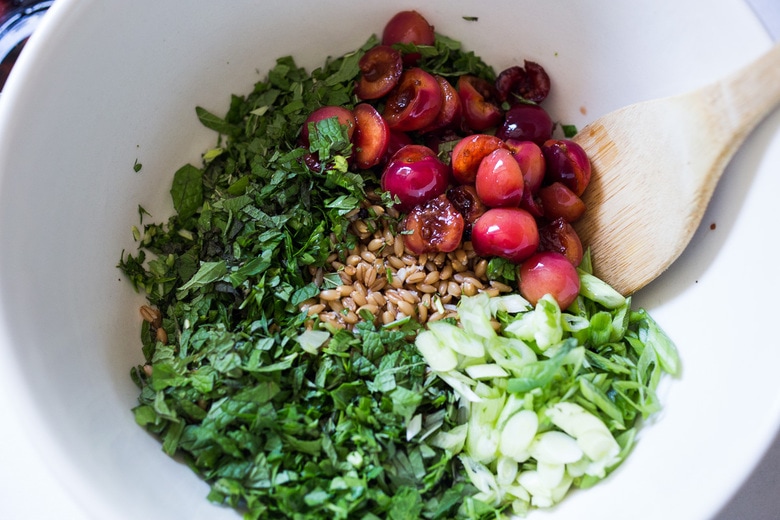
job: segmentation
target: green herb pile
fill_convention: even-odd
[[[331,251],[346,251],[355,239],[347,234],[347,216],[378,184],[369,172],[354,173],[346,167],[350,146],[344,129],[327,121],[318,124],[310,146],[326,169],[315,173],[305,166],[296,138],[308,114],[323,105],[354,106],[353,88],[360,56],[377,42],[372,37],[364,46],[309,73],[295,65],[291,57],[282,58],[247,97],[232,95],[229,112],[221,118],[200,107],[196,111],[202,123],[220,134],[218,145],[204,154],[202,166],[185,165],[175,173],[171,193],[176,214],[165,223],[143,224],[151,216],[140,207],[141,229],[134,229],[140,244],[136,255],[123,253],[119,266],[161,315],[168,342],[159,341],[154,325],[144,322],[142,336],[146,365],[131,372],[141,391],[135,416],[138,423],[161,437],[165,453],[180,456],[213,487],[209,499],[244,510],[246,518],[451,518],[474,491],[449,462],[453,454],[406,437],[408,420],[416,414],[444,429],[455,420],[454,396],[442,382],[426,374],[425,363],[409,340],[415,324],[377,330],[365,323],[353,333],[337,332],[322,350],[299,340],[306,317],[297,306],[320,291],[309,278],[308,265],[323,265]],[[434,47],[420,48],[423,68],[448,76],[469,73],[491,78],[492,69],[451,39],[439,37]]]

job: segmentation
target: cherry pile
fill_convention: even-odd
[[[541,104],[550,92],[550,79],[543,67],[531,61],[503,70],[494,81],[466,74],[453,81],[422,69],[418,52],[402,52],[397,44],[434,45],[434,28],[417,11],[402,11],[386,24],[380,43],[365,52],[359,63],[361,73],[353,92],[358,101],[354,107],[327,106],[314,111],[303,125],[300,144],[308,145],[309,124],[335,117],[346,129],[354,148],[349,162],[358,170],[374,169],[380,176],[381,188],[395,198],[399,210],[406,214],[403,232],[406,247],[414,254],[453,252],[466,240],[471,240],[476,253],[485,258],[500,257],[516,264],[520,293],[533,303],[550,293],[563,309],[570,305],[579,293],[579,280],[576,269],[583,257],[583,246],[572,225],[586,210],[581,198],[591,178],[590,161],[582,148],[571,140],[552,138],[555,124]]]

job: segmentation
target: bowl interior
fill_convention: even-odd
[[[230,6],[189,0],[114,2],[58,0],[29,44],[4,90],[0,113],[0,356],[4,371],[14,371],[27,424],[61,478],[95,518],[239,518],[237,513],[206,502],[207,487],[186,466],[163,455],[159,442],[135,425],[131,411],[137,394],[128,372],[141,361],[138,307],[145,302],[116,269],[122,251],[136,251],[130,227],[139,223],[139,204],[160,222],[172,212],[168,191],[173,172],[186,162],[200,164],[200,153],[216,143],[216,135],[200,126],[193,107],[200,105],[218,114],[226,112],[231,93],[247,93],[280,56],[291,55],[308,69],[360,45],[399,9],[417,8],[443,33],[462,41],[499,70],[529,59],[543,63],[553,79],[553,93],[546,104],[555,119],[579,126],[623,104],[691,89],[735,69],[766,49],[770,41],[746,6],[739,0],[724,0],[716,11],[703,2],[659,1],[640,5],[598,1],[562,2],[507,1],[481,5],[466,1],[376,2],[231,1]],[[780,354],[767,348],[749,317],[763,305],[758,272],[742,273],[739,281],[722,275],[737,268],[772,187],[778,184],[767,172],[770,158],[777,156],[779,120],[776,114],[763,124],[736,157],[720,189],[691,248],[668,273],[637,296],[679,344],[685,369],[684,377],[665,387],[666,409],[661,421],[647,427],[633,457],[603,485],[572,497],[554,511],[557,519],[580,518],[583,511],[600,511],[600,519],[624,518],[626,505],[642,503],[634,518],[705,518],[721,505],[744,477],[775,432],[780,405],[769,371]],[[750,382],[755,402],[741,402],[719,380]],[[708,484],[692,490],[688,481],[705,477]],[[759,366],[742,358],[748,354],[766,360]],[[759,259],[755,270],[769,269],[768,260]],[[739,357],[726,342],[743,344]],[[710,326],[714,314],[722,316],[719,327]],[[745,294],[740,304],[727,295]]]

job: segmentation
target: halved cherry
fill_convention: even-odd
[[[480,132],[496,126],[502,122],[503,112],[498,104],[494,102],[496,95],[494,86],[484,79],[469,75],[463,75],[458,79],[457,88],[463,108],[464,123],[473,131]]]
[[[440,160],[434,152],[425,146],[412,144],[405,146],[396,152],[385,167],[380,180],[381,188],[400,200],[399,209],[405,212],[419,204],[444,193],[449,183],[450,173],[450,168]]]
[[[562,218],[568,222],[575,222],[584,214],[586,207],[583,201],[565,185],[560,182],[555,182],[540,189],[538,195],[542,205],[545,217],[551,220],[558,218]]]
[[[351,140],[353,136],[356,124],[356,120],[354,114],[348,109],[344,107],[335,105],[327,105],[314,110],[307,118],[302,126],[299,138],[301,145],[305,147],[309,147],[309,136],[310,130],[309,125],[324,120],[334,117],[338,118],[339,124],[347,126],[347,137]]]
[[[528,212],[533,216],[537,218],[542,218],[544,215],[543,208],[537,194],[533,192],[526,182],[520,207]]]
[[[535,254],[523,262],[518,269],[519,288],[522,296],[535,305],[544,295],[549,294],[556,300],[561,309],[567,309],[577,297],[580,289],[580,282],[578,274],[575,268],[566,257],[556,252],[544,251]]]
[[[576,196],[581,196],[590,182],[591,174],[591,167],[589,159],[583,148],[573,141],[565,139],[550,139],[541,146],[545,159],[546,167],[546,177],[549,182],[560,182],[567,186]]]
[[[477,193],[475,186],[465,184],[449,188],[446,193],[447,198],[463,216],[465,223],[467,229],[471,229],[476,220],[486,212],[488,208],[480,199]]]
[[[390,130],[388,124],[377,110],[371,105],[367,103],[362,103],[355,106],[353,110],[356,121],[356,127],[353,139],[353,157],[354,163],[358,168],[367,169],[377,165],[384,157],[387,152],[390,140]]]
[[[581,263],[583,257],[584,251],[581,241],[573,226],[561,218],[558,218],[544,225],[539,228],[540,241],[539,248],[540,251],[553,251],[562,254],[576,267]]]
[[[474,249],[477,254],[484,257],[499,256],[517,264],[521,262],[536,252],[539,244],[539,237],[537,223],[533,216],[523,209],[517,208],[491,208],[482,215],[473,225],[471,238]]]
[[[524,100],[540,103],[548,96],[550,89],[550,79],[544,68],[537,63],[526,60],[523,67],[516,66],[506,69],[499,74],[496,81],[496,87],[500,101],[507,101],[511,104],[515,104]]]
[[[442,107],[443,101],[442,91],[438,81],[430,74],[419,68],[411,68],[403,72],[396,87],[391,91],[386,100],[383,116],[387,121],[391,129],[402,131],[413,131],[421,129],[433,123]]]
[[[526,188],[535,194],[541,186],[544,179],[545,171],[545,163],[543,154],[539,146],[531,141],[519,141],[510,139],[505,142],[507,146],[520,166],[526,183]]]
[[[436,75],[435,78],[440,86],[442,94],[442,106],[437,116],[432,123],[424,128],[419,131],[425,133],[451,128],[455,128],[459,126],[462,118],[462,106],[460,98],[455,88],[442,76]]]
[[[462,216],[444,194],[416,206],[410,211],[405,220],[404,245],[414,254],[449,252],[456,250],[460,245],[464,228],[464,220]]]
[[[435,41],[435,33],[434,28],[419,12],[412,10],[399,12],[390,19],[384,28],[382,38],[382,45],[392,45],[398,43],[410,43],[418,45],[433,45]],[[409,66],[416,64],[420,57],[420,53],[409,53],[403,56],[404,63]]]
[[[413,140],[407,133],[400,131],[390,129],[388,141],[388,147],[384,157],[380,162],[380,164],[387,164],[394,154],[403,147],[407,145],[413,144]]]
[[[489,134],[473,134],[462,139],[453,147],[451,159],[452,171],[454,179],[461,184],[474,184],[476,179],[477,172],[482,159],[497,149],[502,148],[506,148],[506,144],[501,139]]]
[[[500,147],[484,158],[480,163],[476,178],[476,191],[481,200],[489,207],[518,207],[522,199],[525,183],[522,170],[510,151]]]
[[[389,46],[379,45],[368,50],[361,58],[358,64],[361,74],[354,91],[356,96],[363,100],[378,99],[386,95],[396,86],[403,71],[401,53]]]

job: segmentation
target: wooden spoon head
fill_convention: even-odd
[[[587,210],[575,227],[585,247],[590,247],[593,259],[594,273],[625,295],[632,294],[660,275],[682,253],[700,222],[707,200],[699,201],[698,187],[679,168],[678,164],[686,164],[684,157],[687,151],[670,147],[659,154],[658,143],[648,142],[647,138],[634,130],[644,124],[635,120],[633,125],[617,126],[597,122],[584,129],[573,139],[584,148],[591,160],[592,172],[591,182],[583,195]]]

